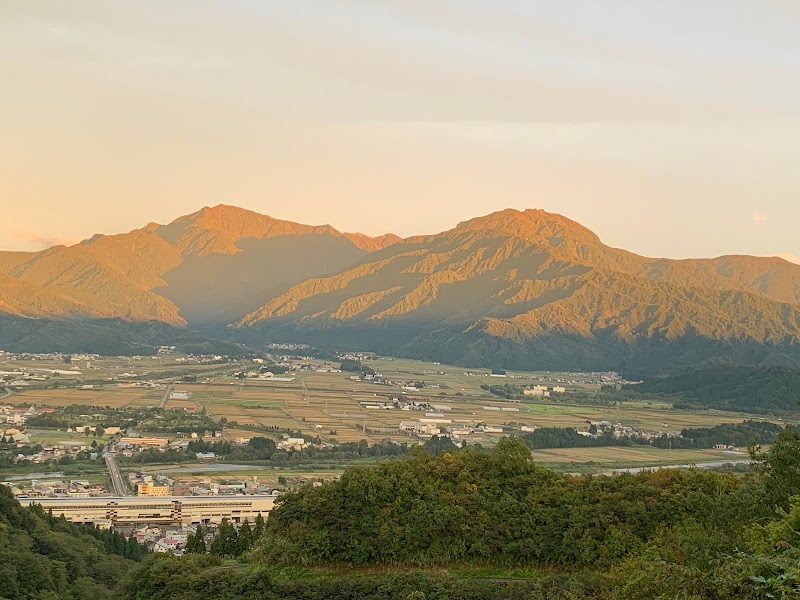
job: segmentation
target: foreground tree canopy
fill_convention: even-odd
[[[491,452],[475,449],[444,451],[438,456],[418,447],[407,458],[348,468],[340,480],[284,496],[268,519],[236,529],[226,522],[219,537],[206,549],[202,529],[187,556],[149,555],[136,567],[144,551],[112,533],[72,525],[37,508],[24,509],[0,487],[0,598],[11,600],[77,599],[186,600],[217,598],[322,600],[335,599],[554,599],[639,600],[685,598],[701,600],[800,598],[800,475],[800,431],[790,427],[780,432],[768,454],[754,450],[755,469],[743,475],[694,470],[666,470],[629,475],[572,477],[534,465],[528,448],[518,440],[504,440]],[[458,573],[464,570],[492,574],[469,579]]]
[[[685,598],[714,600],[800,597],[800,503],[792,500],[800,491],[796,468],[800,447],[800,432],[789,427],[779,434],[769,454],[754,453],[757,468],[744,475],[693,470],[669,470],[609,477],[573,477],[536,466],[521,441],[505,440],[489,453],[476,449],[446,451],[438,457],[420,448],[407,459],[349,468],[339,481],[284,496],[246,557],[251,566],[232,570],[213,555],[188,558],[150,557],[125,586],[125,596],[137,600],[154,598],[363,599],[554,599],[639,600]],[[501,576],[466,579],[453,574],[453,569],[489,570]]]
[[[257,559],[268,564],[440,565],[456,563],[488,563],[501,566],[542,565],[579,568],[609,566],[641,551],[648,542],[662,537],[664,530],[690,520],[701,527],[719,529],[740,526],[771,514],[765,488],[753,485],[748,478],[696,470],[667,470],[611,477],[573,477],[534,465],[528,449],[518,441],[504,440],[490,453],[471,450],[446,453],[437,459],[419,451],[409,461],[387,461],[377,466],[349,468],[339,481],[319,488],[306,489],[286,497],[269,517],[266,536],[257,545]]]
[[[40,507],[22,508],[5,486],[0,486],[0,598],[7,600],[102,600],[116,598],[114,591],[120,582],[136,563],[129,559],[139,560],[148,553],[144,547],[136,543],[135,539],[128,541],[117,533],[75,525],[42,511]]]

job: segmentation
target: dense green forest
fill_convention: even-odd
[[[114,592],[120,582],[136,563],[149,552],[134,541],[125,540],[120,534],[76,525],[43,512],[39,507],[22,508],[5,487],[0,485],[0,598],[8,600],[104,600],[118,597]]]
[[[781,430],[781,426],[771,422],[748,420],[737,424],[722,424],[707,428],[686,428],[681,431],[681,438],[677,440],[673,438],[660,438],[655,441],[656,445],[660,447],[683,448],[711,448],[715,445],[722,444],[738,447],[745,447],[753,443],[757,445],[767,445],[772,443]]]
[[[665,395],[701,406],[748,412],[759,414],[774,411],[792,411],[797,409],[797,404],[800,399],[800,370],[786,367],[775,366],[765,367],[755,367],[732,365],[722,365],[661,378],[649,379],[640,384],[626,386],[626,390],[648,394],[656,394]]]
[[[174,327],[158,321],[144,322],[131,322],[120,319],[68,320],[34,319],[0,314],[0,348],[15,352],[62,352],[69,353],[82,352],[95,353],[108,356],[154,354],[159,345],[177,346],[178,351],[188,354],[219,354],[234,357],[250,356],[254,352],[238,344],[218,339],[196,331]]]
[[[528,448],[517,441],[505,440],[492,452],[471,451],[446,453],[437,459],[421,451],[406,461],[386,461],[376,466],[350,467],[339,481],[322,487],[304,490],[288,497],[269,517],[266,537],[260,547],[264,562],[285,564],[424,565],[460,563],[490,563],[507,567],[541,564],[586,568],[613,564],[660,536],[660,529],[677,525],[688,516],[702,527],[714,527],[721,512],[737,526],[769,515],[760,511],[766,502],[753,503],[750,488],[742,495],[744,479],[701,471],[677,470],[613,477],[572,477],[533,465]]]
[[[182,558],[152,556],[123,584],[123,596],[132,600],[222,598],[291,599],[546,599],[640,600],[682,598],[701,600],[800,598],[800,505],[793,499],[800,491],[800,431],[788,427],[780,432],[767,454],[754,453],[755,469],[743,475],[692,470],[666,470],[629,475],[572,477],[534,465],[528,449],[518,440],[504,440],[491,453],[476,448],[433,455],[420,448],[405,460],[387,460],[377,465],[350,467],[339,481],[285,495],[237,569],[224,561],[225,551]],[[238,548],[230,531],[228,547]],[[472,568],[479,576],[462,576]]]

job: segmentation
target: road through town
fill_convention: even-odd
[[[108,469],[114,493],[119,496],[130,496],[131,494],[127,485],[120,472],[115,456],[110,453],[106,453],[104,456]]]

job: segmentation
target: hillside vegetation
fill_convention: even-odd
[[[244,565],[227,569],[215,557],[152,557],[124,584],[125,597],[132,600],[222,598],[320,600],[349,599],[548,599],[643,600],[685,598],[704,600],[795,598],[800,578],[800,506],[792,500],[800,491],[800,478],[795,467],[800,457],[800,432],[790,427],[781,431],[768,454],[756,456],[756,470],[743,476],[693,470],[666,470],[633,475],[571,477],[533,465],[528,448],[514,440],[503,440],[492,453],[478,450],[451,451],[434,458],[422,449],[409,459],[348,468],[340,480],[282,496]]]
[[[78,526],[44,513],[38,508],[22,508],[5,487],[0,485],[0,597],[9,600],[110,600],[118,597],[114,591],[120,582],[135,564],[132,559],[139,560],[148,553],[134,541],[128,542],[118,534]]]
[[[154,354],[159,345],[175,346],[182,353],[219,354],[234,357],[246,356],[251,353],[248,349],[236,344],[210,337],[204,334],[172,326],[158,321],[144,322],[130,322],[119,319],[75,320],[31,319],[0,315],[0,348],[8,351],[37,353],[54,352],[74,353],[79,352],[95,353],[108,356],[125,356]]]
[[[711,260],[677,261],[647,258],[604,245],[594,233],[565,217],[536,210],[507,210],[469,221],[441,234],[406,239],[365,257],[357,264],[334,275],[305,279],[246,316],[237,325],[247,339],[265,336],[371,349],[381,352],[466,365],[527,369],[623,369],[631,373],[678,365],[696,365],[723,357],[746,364],[800,364],[800,267],[777,258],[725,257]]]
[[[650,394],[662,394],[702,406],[757,413],[773,411],[796,411],[800,400],[800,370],[778,366],[764,367],[755,367],[732,365],[720,365],[712,367],[675,375],[647,380],[640,384],[627,386],[629,390]]]

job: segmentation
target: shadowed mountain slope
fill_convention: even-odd
[[[143,228],[119,235],[97,235],[71,247],[57,246],[38,253],[0,252],[0,312],[31,317],[84,318],[118,318],[130,321],[160,321],[173,325],[227,323],[257,307],[263,300],[308,277],[333,273],[355,262],[364,255],[363,247],[384,245],[392,237],[372,238],[360,236],[358,245],[330,226],[309,226],[280,220],[235,207],[220,205],[179,218],[167,225],[150,224]]]
[[[650,355],[668,362],[706,360],[717,354],[737,354],[747,360],[790,362],[797,360],[800,319],[800,268],[780,259],[736,256],[702,260],[651,259],[606,246],[593,232],[562,216],[538,210],[506,210],[459,224],[456,228],[440,234],[410,238],[363,258],[360,263],[335,275],[307,279],[274,298],[236,324],[240,330],[254,329],[264,335],[291,337],[299,335],[312,341],[349,343],[385,351],[389,348],[414,356],[474,364],[521,367],[619,368],[622,364],[647,362]]]

